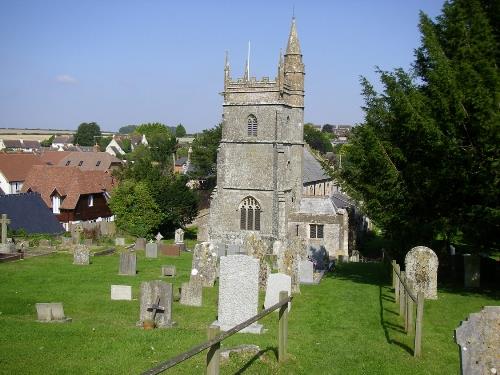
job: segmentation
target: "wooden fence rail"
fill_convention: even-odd
[[[208,328],[208,341],[194,347],[144,372],[143,375],[156,375],[182,362],[207,349],[208,349],[206,361],[206,371],[207,375],[219,375],[220,346],[221,342],[244,328],[257,321],[279,308],[279,313],[278,317],[279,321],[278,342],[278,359],[281,363],[286,357],[288,325],[288,303],[292,301],[293,296],[288,296],[288,292],[282,290],[279,295],[279,302],[229,330],[221,334],[219,326],[210,325]]]
[[[404,317],[404,329],[407,335],[410,335],[414,329],[415,336],[414,341],[414,357],[421,357],[422,330],[424,307],[424,296],[422,292],[419,292],[415,295],[412,281],[406,278],[405,271],[401,271],[399,266],[395,260],[391,260],[392,276],[392,286],[395,292],[395,300],[396,304],[399,304],[399,314]],[[416,316],[415,323],[413,326],[413,320],[414,306],[416,303]],[[386,254],[387,257],[390,261],[390,257]]]

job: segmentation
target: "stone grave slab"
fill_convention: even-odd
[[[158,244],[153,242],[150,242],[146,244],[145,250],[145,254],[146,258],[157,258],[158,256]]]
[[[168,256],[180,256],[181,248],[182,247],[176,244],[159,244],[159,247],[162,254]]]
[[[266,290],[264,305],[264,308],[268,308],[279,302],[279,293],[282,291],[287,291],[289,296],[291,295],[291,277],[288,275],[280,273],[274,273],[269,275],[267,283]],[[291,308],[291,303],[288,303],[288,312]],[[274,311],[279,312],[279,309]]]
[[[500,306],[486,306],[478,313],[474,313],[470,314],[467,320],[462,322],[460,326],[455,331],[455,339],[460,348],[461,372],[462,375],[471,375],[498,374],[500,371]]]
[[[422,292],[426,299],[437,299],[437,273],[439,261],[437,256],[433,250],[424,246],[418,246],[411,249],[405,256],[405,270],[406,278],[412,281],[415,293]]]
[[[212,324],[220,326],[222,331],[226,331],[256,315],[258,310],[259,276],[259,260],[247,255],[233,255],[229,256],[221,257],[220,262],[219,298],[218,303],[218,320]],[[254,323],[239,332],[255,333],[260,334],[263,330],[262,324]]]
[[[204,242],[200,244],[196,244],[193,251],[192,266],[192,270],[196,270],[196,276],[201,279],[204,287],[213,287],[217,276],[217,262],[218,258],[213,245],[208,242]]]
[[[66,323],[71,322],[72,319],[65,316],[63,308],[63,304],[58,302],[59,303],[37,303],[35,304],[37,312],[37,321],[45,323]]]
[[[161,271],[161,276],[165,276],[172,277],[176,276],[176,266],[174,265],[163,265]]]
[[[137,271],[137,257],[135,253],[127,252],[125,252],[120,254],[119,274],[122,275],[130,275],[135,276]]]
[[[125,238],[121,237],[117,237],[116,239],[115,237],[115,246],[125,246]]]
[[[200,278],[192,277],[190,281],[182,283],[180,301],[180,303],[184,305],[195,306],[202,306],[202,282]]]
[[[111,300],[132,300],[132,287],[128,285],[111,285]]]
[[[146,243],[146,239],[144,238],[137,238],[135,243],[134,248],[136,250],[145,250]]]
[[[144,320],[154,320],[156,328],[167,328],[173,326],[172,315],[172,309],[173,291],[172,284],[158,280],[145,282],[141,282],[140,295],[140,315],[138,325],[142,326]]]
[[[74,261],[73,259],[73,264],[78,265],[89,265],[90,263],[90,252],[88,248],[84,245],[76,245],[73,251]]]
[[[299,263],[299,279],[301,284],[313,284],[314,282],[314,271],[313,262],[312,262],[308,260],[301,260]]]
[[[97,257],[98,256],[102,256],[114,254],[116,250],[115,248],[109,248],[107,249],[98,251],[93,254],[93,255]]]

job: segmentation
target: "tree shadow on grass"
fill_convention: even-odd
[[[238,375],[242,374],[251,367],[251,365],[263,355],[267,352],[270,351],[274,352],[276,359],[277,362],[278,360],[278,352],[277,348],[273,347],[268,347],[259,351],[248,360],[243,367],[233,374]]]

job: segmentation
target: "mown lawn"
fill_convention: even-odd
[[[183,306],[174,301],[173,317],[178,326],[165,330],[144,331],[134,326],[139,316],[138,292],[141,281],[159,279],[161,264],[176,264],[179,275],[171,280],[176,288],[189,277],[191,254],[185,253],[179,258],[146,259],[140,251],[138,257],[138,276],[118,276],[118,255],[95,257],[91,266],[74,266],[71,255],[63,253],[0,265],[0,374],[137,374],[205,340],[207,326],[216,319],[217,287],[204,289],[204,306],[200,308]],[[426,301],[423,331],[423,356],[419,360],[412,357],[413,339],[402,332],[402,320],[398,315],[386,270],[382,264],[347,264],[341,266],[316,286],[301,286],[302,293],[295,296],[289,319],[289,360],[279,366],[276,359],[277,345],[277,314],[270,315],[261,322],[269,330],[262,335],[238,334],[223,342],[222,349],[242,344],[257,344],[262,350],[256,355],[232,355],[230,359],[222,362],[221,373],[229,374],[459,374],[458,347],[454,344],[453,331],[468,314],[480,310],[483,305],[500,305],[499,295],[466,293],[460,290],[448,291],[440,290],[438,301]],[[36,322],[35,302],[63,302],[66,315],[74,319],[70,324],[44,324]],[[205,352],[166,372],[174,374],[201,374],[204,370]],[[133,301],[110,301],[110,284],[133,285]]]

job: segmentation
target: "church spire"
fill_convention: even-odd
[[[301,54],[300,45],[297,33],[296,26],[295,17],[292,18],[292,23],[287,46],[286,54],[296,54],[300,55]]]

